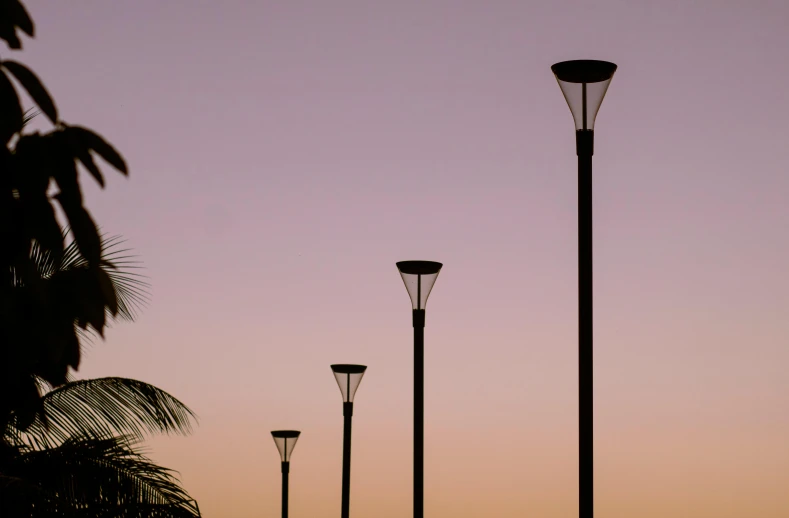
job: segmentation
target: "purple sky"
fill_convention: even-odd
[[[595,171],[596,506],[604,518],[685,516],[717,518],[783,518],[789,515],[789,345],[789,172],[789,30],[789,3],[778,1],[545,2],[513,1],[98,1],[26,1],[38,33],[15,58],[29,64],[49,87],[65,120],[97,129],[122,151],[132,170],[128,180],[109,171],[107,190],[89,189],[88,205],[106,233],[123,235],[145,263],[152,286],[152,303],[136,324],[120,324],[88,353],[79,376],[125,375],[156,384],[183,400],[201,416],[194,436],[151,440],[154,459],[178,471],[206,517],[245,518],[278,516],[280,472],[271,429],[302,429],[291,468],[291,517],[323,518],[339,513],[342,405],[329,363],[366,363],[369,367],[355,400],[352,502],[354,516],[404,517],[411,511],[412,346],[409,299],[393,263],[407,258],[445,263],[428,304],[426,338],[426,512],[430,517],[573,517],[577,507],[576,280],[576,184],[573,121],[549,66],[560,60],[584,58],[611,60],[620,65],[596,121]]]

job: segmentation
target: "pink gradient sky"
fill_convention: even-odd
[[[428,304],[426,338],[426,515],[433,517],[574,517],[577,503],[576,177],[572,118],[549,67],[556,61],[581,58],[608,59],[620,65],[597,120],[595,172],[596,506],[600,517],[784,518],[789,515],[789,204],[789,59],[789,3],[779,1],[543,2],[513,1],[274,1],[26,0],[39,34],[17,57],[32,66],[53,93],[65,120],[97,129],[123,152],[131,167],[130,180],[110,173],[107,190],[89,189],[89,207],[106,232],[123,235],[145,262],[152,284],[152,304],[135,324],[120,324],[88,353],[79,376],[129,376],[159,385],[189,404],[201,417],[194,436],[151,440],[154,459],[178,471],[206,517],[251,518],[279,516],[280,464],[269,430],[292,427],[303,431],[291,468],[291,517],[323,518],[340,513],[342,404],[329,364],[343,362],[370,365],[355,400],[351,510],[356,517],[409,517],[411,505],[412,354],[409,300],[393,262],[423,258],[446,263]]]

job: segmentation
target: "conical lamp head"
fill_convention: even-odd
[[[272,431],[271,433],[280,454],[282,462],[289,462],[290,460],[291,454],[300,435],[301,431],[289,430],[280,430],[278,431]]]
[[[431,290],[443,265],[441,263],[430,261],[403,261],[396,263],[412,302],[413,310],[424,310]]]
[[[331,367],[340,389],[343,398],[343,402],[353,402],[354,395],[359,385],[367,367],[363,365],[341,364],[333,364]]]
[[[592,60],[576,60],[557,63],[551,67],[572,113],[575,123],[576,130],[593,130],[596,116],[617,66],[611,62]]]

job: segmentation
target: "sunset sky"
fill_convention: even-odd
[[[106,168],[107,188],[101,192],[86,173],[87,205],[105,232],[122,235],[147,266],[153,300],[135,324],[118,324],[87,352],[79,377],[126,376],[156,384],[192,407],[201,421],[192,437],[152,438],[147,448],[155,460],[178,471],[206,518],[264,518],[280,516],[280,465],[270,430],[285,428],[303,431],[290,463],[291,518],[335,518],[341,509],[342,401],[329,364],[358,362],[369,366],[355,399],[351,508],[355,518],[403,518],[411,515],[412,339],[410,302],[394,262],[421,258],[445,263],[426,308],[425,508],[428,518],[577,517],[577,288],[576,163],[573,120],[549,66],[567,59],[604,59],[619,65],[596,121],[594,178],[596,511],[599,518],[786,518],[789,514],[789,228],[789,1],[634,1],[236,0],[25,0],[38,32],[21,53],[3,53],[30,65],[49,88],[65,121],[97,129],[123,153],[132,171],[128,180]]]

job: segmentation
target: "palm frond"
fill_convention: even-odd
[[[183,517],[191,518],[199,516],[196,504],[182,487],[174,472],[155,464],[134,449],[135,443],[127,437],[110,437],[74,436],[55,448],[23,450],[10,464],[6,470],[9,476],[32,482],[45,493],[34,500],[37,508],[59,516],[126,516],[138,518],[152,518],[160,516]]]
[[[140,310],[144,308],[150,301],[149,290],[151,285],[146,281],[147,277],[138,271],[144,268],[136,256],[129,253],[130,249],[121,247],[125,242],[121,236],[110,236],[102,233],[102,266],[106,271],[112,283],[118,303],[118,313],[116,318],[131,321],[135,320]],[[72,238],[64,248],[64,253],[58,261],[48,251],[44,251],[37,242],[34,242],[31,251],[31,258],[37,266],[40,276],[45,279],[52,277],[56,272],[87,266],[87,262],[80,253],[76,242]],[[68,239],[71,231],[67,228],[63,233],[64,241]]]
[[[23,117],[23,127],[28,124],[31,120],[41,113],[41,112],[34,109],[33,108],[29,108],[24,112]]]
[[[138,260],[136,255],[129,255],[130,249],[126,248],[119,248],[126,242],[119,236],[113,236],[105,238],[106,234],[102,238],[102,259],[116,292],[118,303],[118,314],[120,318],[131,321],[135,319],[139,310],[145,307],[150,301],[149,293],[150,285],[139,271],[143,269],[142,262]]]
[[[35,421],[23,432],[17,431],[17,442],[37,447],[62,444],[74,436],[101,436],[113,434],[127,435],[138,439],[149,433],[170,433],[186,435],[191,433],[193,421],[197,420],[195,414],[184,404],[166,392],[152,385],[133,379],[114,377],[73,381],[47,393],[42,397],[43,409],[36,417]]]

